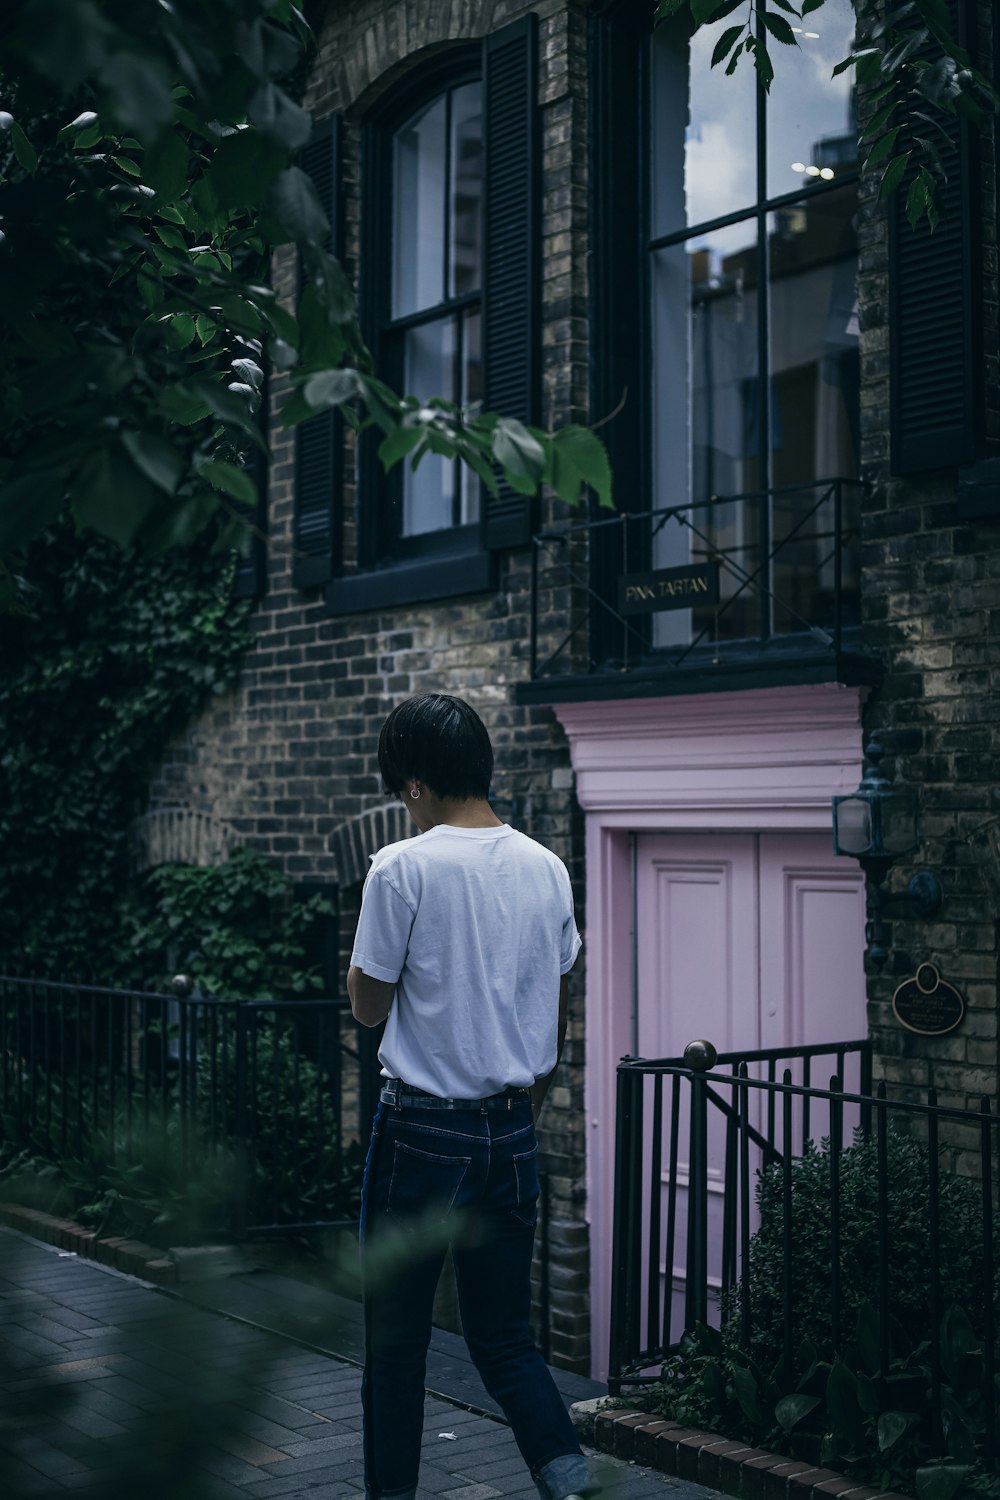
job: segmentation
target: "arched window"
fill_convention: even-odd
[[[395,129],[391,140],[391,289],[380,320],[378,365],[397,388],[422,398],[442,397],[466,406],[481,400],[481,345],[483,149],[482,85],[478,77],[444,88]],[[403,465],[389,481],[391,513],[387,529],[400,556],[420,550],[417,540],[432,533],[478,526],[480,511],[479,485],[472,473],[454,461],[430,455],[415,469]]]
[[[538,419],[539,360],[537,18],[529,15],[472,44],[437,49],[385,91],[361,124],[359,282],[364,333],[381,376],[397,390],[428,400],[436,397],[497,411],[530,423]],[[407,460],[386,474],[378,457],[379,435],[369,431],[359,443],[357,546],[346,566],[335,566],[326,601],[337,614],[488,590],[494,583],[493,557],[498,549],[525,545],[532,534],[532,503],[508,490],[490,496],[459,463],[429,453],[415,470]]]

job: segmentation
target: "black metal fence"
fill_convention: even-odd
[[[721,1326],[735,1349],[768,1348],[777,1368],[793,1369],[804,1335],[828,1360],[862,1354],[874,1376],[918,1380],[917,1362],[924,1361],[930,1419],[943,1441],[976,1402],[979,1454],[995,1452],[997,1354],[994,1169],[1000,1119],[987,1097],[977,1110],[941,1106],[933,1089],[923,1099],[888,1097],[884,1082],[873,1089],[870,1042],[721,1055],[701,1042],[690,1045],[683,1060],[625,1060],[619,1065],[609,1388],[614,1392],[660,1378],[662,1363],[679,1350],[684,1332],[706,1324]],[[953,1387],[970,1378],[982,1389],[958,1401]]]
[[[155,1164],[165,1179],[180,1174],[191,1194],[216,1192],[219,1227],[238,1238],[357,1226],[363,1162],[381,1084],[377,1050],[379,1032],[358,1026],[343,999],[221,1001],[194,993],[156,994],[0,976],[0,1146],[6,1141],[62,1163],[89,1156],[126,1167]],[[538,1341],[547,1358],[551,1341],[549,1177],[543,1173],[536,1252]]]
[[[111,1163],[126,1164],[151,1157],[164,1145],[192,1176],[211,1165],[224,1184],[229,1229],[237,1235],[312,1230],[357,1222],[363,1154],[379,1087],[374,1035],[354,1025],[347,1002],[329,999],[232,1001],[187,994],[166,995],[0,977],[0,1115],[3,1138],[62,1160],[98,1151]]]

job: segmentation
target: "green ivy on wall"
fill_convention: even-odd
[[[203,993],[229,998],[249,999],[301,994],[321,988],[323,980],[303,967],[310,926],[336,909],[320,895],[294,900],[293,885],[274,862],[251,848],[237,848],[222,866],[163,865],[148,873],[123,903],[112,962],[117,985],[162,992],[179,969],[195,977]]]
[[[61,523],[32,546],[27,565],[28,611],[0,622],[0,970],[114,983],[135,934],[137,891],[129,860],[129,826],[144,807],[150,783],[167,745],[212,698],[233,686],[252,636],[249,604],[232,599],[234,557],[213,550],[207,540],[149,558]]]

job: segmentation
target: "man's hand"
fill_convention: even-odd
[[[376,1027],[388,1017],[395,994],[395,984],[373,978],[355,966],[350,966],[347,977],[347,988],[354,1017],[361,1024],[370,1028]]]

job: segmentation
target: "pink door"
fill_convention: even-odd
[[[723,1052],[853,1040],[866,1035],[863,880],[856,863],[833,855],[829,833],[691,834],[642,834],[636,837],[633,1014],[633,1053],[646,1058],[679,1058],[690,1040],[705,1037]],[[709,1113],[709,1264],[719,1265],[723,1211],[723,1124],[716,1110]],[[671,1266],[661,1265],[663,1295],[673,1294],[676,1320],[683,1294],[684,1240],[679,1236]],[[686,1126],[682,1121],[677,1151],[678,1223],[685,1221],[687,1176]],[[825,1087],[829,1077],[813,1076],[813,1084]]]

